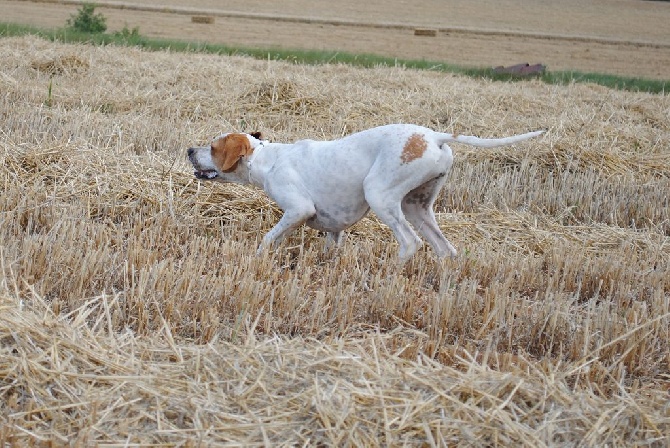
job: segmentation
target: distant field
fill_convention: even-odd
[[[369,2],[308,2],[304,0],[285,2],[262,0],[220,2],[205,0],[182,2],[174,0],[152,0],[144,2],[98,2],[100,11],[107,16],[111,30],[138,26],[144,35],[248,46],[295,48],[371,53],[407,59],[425,59],[478,67],[515,64],[521,62],[544,63],[552,70],[574,70],[661,79],[670,79],[670,3],[638,0],[617,0],[534,2],[519,0],[440,1],[410,2],[373,0]],[[62,26],[77,6],[60,2],[2,1],[3,20],[53,27]],[[195,24],[190,22],[189,12],[216,15],[215,24]],[[436,37],[413,36],[413,26],[441,28]],[[174,8],[183,14],[156,12],[166,8]],[[137,7],[155,10],[132,10]]]
[[[669,446],[670,367],[670,96],[612,90],[592,84],[549,85],[536,80],[506,83],[399,67],[356,68],[344,65],[305,65],[239,57],[55,43],[29,37],[0,38],[0,443],[4,446],[48,445],[199,446]],[[273,141],[331,138],[391,122],[412,122],[442,130],[493,137],[548,127],[545,136],[506,149],[474,149],[454,145],[455,164],[436,206],[439,226],[459,250],[459,258],[439,263],[424,249],[403,268],[395,264],[397,246],[388,230],[371,215],[352,228],[340,252],[324,253],[322,235],[303,229],[270,254],[254,256],[260,238],[277,220],[281,212],[260,190],[238,186],[199,183],[185,160],[185,149],[227,130],[262,131]],[[151,16],[158,23],[174,16]]]

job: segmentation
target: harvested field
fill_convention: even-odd
[[[552,71],[574,71],[604,73],[653,79],[670,79],[670,3],[638,0],[558,0],[550,2],[529,2],[525,0],[426,0],[419,2],[388,0],[317,2],[306,0],[279,2],[268,0],[232,0],[224,2],[213,0],[156,0],[132,1],[100,0],[97,9],[107,17],[110,31],[138,27],[141,34],[146,36],[249,47],[320,50],[375,54],[396,58],[433,61],[472,67],[506,66],[521,63],[542,63]],[[62,27],[81,2],[77,0],[0,0],[3,20],[55,28]],[[192,15],[216,17],[214,24],[191,23]],[[414,28],[436,29],[436,37],[414,36]]]
[[[0,442],[7,445],[54,444],[194,445],[479,446],[668,446],[670,425],[670,96],[616,91],[588,84],[553,86],[536,81],[501,83],[399,68],[358,69],[345,66],[309,66],[232,57],[59,44],[27,37],[0,39],[0,313]],[[455,165],[436,207],[440,227],[461,253],[457,259],[438,264],[426,248],[401,269],[394,264],[397,248],[389,230],[370,215],[353,228],[339,253],[323,253],[323,237],[309,228],[296,233],[270,255],[253,256],[261,237],[277,220],[280,212],[262,192],[251,188],[197,182],[185,159],[185,149],[227,130],[259,130],[276,141],[330,138],[391,122],[411,122],[447,131],[491,137],[548,127],[546,136],[512,147],[486,150],[454,145]]]

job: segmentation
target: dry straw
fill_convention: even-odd
[[[0,441],[9,444],[358,445],[523,445],[667,445],[670,432],[670,317],[669,96],[612,91],[589,85],[548,86],[535,81],[506,84],[396,68],[356,69],[344,66],[304,66],[234,57],[143,52],[136,49],[55,44],[33,38],[0,39],[0,386]],[[455,146],[456,163],[437,205],[439,225],[460,251],[459,258],[440,265],[426,249],[401,269],[393,263],[398,249],[388,229],[370,215],[352,228],[340,252],[324,252],[322,235],[302,228],[273,253],[255,257],[255,246],[282,213],[261,191],[240,186],[196,182],[185,159],[185,148],[229,130],[263,131],[273,141],[331,138],[388,122],[412,122],[455,132],[495,137],[549,126],[545,137],[507,149],[481,150]]]
[[[235,342],[218,341],[202,346],[178,343],[166,324],[149,338],[137,338],[130,330],[119,331],[109,324],[121,297],[103,296],[87,300],[80,308],[59,317],[53,315],[48,304],[36,299],[31,307],[22,306],[5,295],[0,300],[0,339],[8,349],[0,362],[3,379],[3,442],[11,444],[40,443],[91,445],[97,442],[126,442],[131,445],[199,443],[245,445],[421,445],[490,445],[599,444],[622,445],[631,440],[644,440],[660,446],[667,426],[657,413],[664,403],[647,384],[617,400],[605,398],[597,390],[569,385],[579,375],[559,370],[550,363],[535,365],[519,357],[502,371],[479,364],[464,350],[455,357],[455,367],[442,365],[421,354],[414,360],[404,359],[392,346],[394,337],[425,338],[423,334],[399,328],[383,334],[365,331],[360,338],[326,342],[300,337],[256,338],[252,329],[256,322],[245,321],[243,336]]]

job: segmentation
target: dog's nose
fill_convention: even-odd
[[[189,148],[187,151],[187,153],[189,157],[193,155],[195,151],[195,149],[193,148]]]

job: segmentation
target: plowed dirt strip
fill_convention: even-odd
[[[354,0],[341,0],[337,2],[298,0],[279,2],[268,0],[229,0],[224,3],[217,0],[141,0],[102,0],[95,3],[100,6],[113,5],[123,6],[130,5],[135,8],[160,8],[166,10],[208,10],[220,13],[243,14],[274,17],[287,17],[375,24],[392,23],[414,26],[464,28],[482,30],[502,30],[510,32],[576,36],[586,36],[631,41],[645,41],[670,44],[670,35],[666,26],[670,16],[670,6],[661,2],[633,0],[593,0],[586,3],[579,0],[560,0],[549,2],[531,2],[523,0],[425,0],[418,2],[373,0],[365,2]],[[83,0],[22,0],[30,2],[73,4]]]

